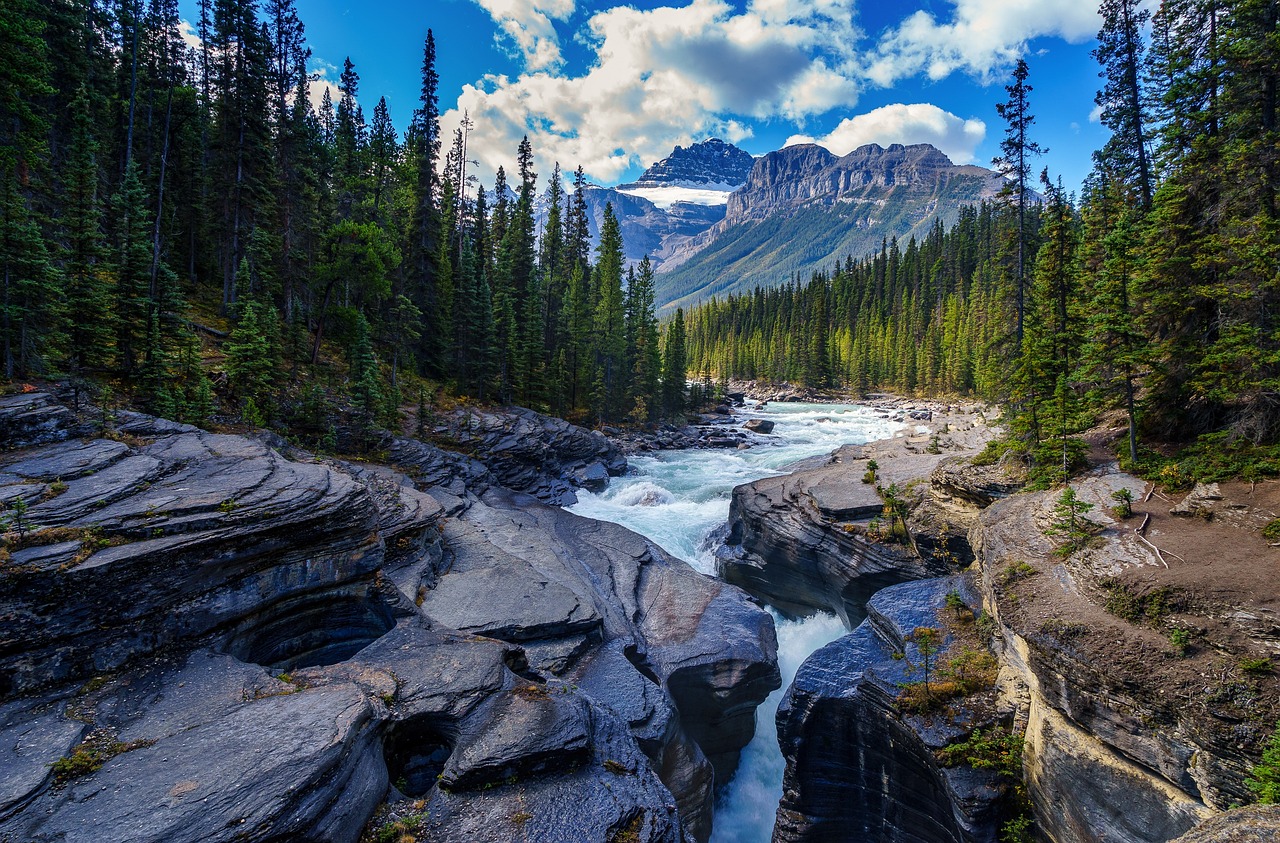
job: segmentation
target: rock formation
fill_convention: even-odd
[[[72,439],[85,432],[74,414],[45,395],[0,401],[0,425],[14,450],[0,455],[0,497],[27,502],[25,510],[10,508],[9,557],[0,562],[0,840],[356,840],[369,821],[401,824],[421,840],[683,841],[708,835],[710,795],[751,735],[754,708],[778,682],[769,616],[733,588],[703,577],[623,528],[577,517],[500,486],[497,477],[529,477],[533,490],[554,495],[559,487],[518,468],[523,454],[499,448],[492,467],[404,439],[389,450],[404,473],[374,465],[282,455],[267,438],[219,435],[136,415],[123,415],[110,438]],[[555,472],[605,452],[569,449],[556,457]]]
[[[773,837],[774,842],[877,840],[886,843],[983,843],[996,840],[996,805],[1001,795],[995,773],[964,766],[943,767],[933,753],[974,730],[972,710],[916,716],[899,711],[897,700],[902,684],[921,681],[919,648],[909,641],[916,627],[939,627],[948,593],[961,594],[970,604],[979,602],[961,576],[900,584],[880,591],[867,603],[868,618],[854,632],[817,651],[805,661],[779,707],[777,715],[779,740],[786,763],[784,789]]]

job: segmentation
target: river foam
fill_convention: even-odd
[[[863,443],[891,436],[906,426],[886,418],[882,411],[858,405],[804,404],[773,404],[762,410],[748,410],[745,415],[775,422],[773,435],[761,438],[761,444],[747,450],[696,449],[630,458],[633,473],[613,480],[603,493],[579,492],[579,502],[568,509],[583,516],[618,523],[640,533],[704,574],[715,575],[715,564],[707,536],[727,521],[732,487],[783,472],[797,461],[829,453],[842,445]],[[744,751],[737,775],[717,796],[712,843],[767,843],[770,839],[777,805],[782,793],[783,760],[777,742],[774,715],[785,689],[808,654],[847,632],[835,617],[821,614],[799,621],[787,621],[775,616],[779,641],[779,665],[784,685],[758,707],[756,736]]]

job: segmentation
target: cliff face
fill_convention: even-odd
[[[1165,843],[1186,832],[1188,840],[1254,840],[1275,821],[1263,811],[1204,821],[1252,797],[1242,783],[1280,714],[1280,696],[1268,657],[1280,651],[1280,600],[1273,577],[1258,565],[1272,552],[1260,534],[1280,503],[1280,483],[1200,487],[1173,508],[1136,479],[1105,465],[1072,485],[1089,505],[1094,537],[1074,553],[1057,552],[1049,534],[1059,491],[1014,494],[1018,485],[999,468],[948,457],[927,470],[928,484],[915,483],[910,520],[918,549],[958,556],[954,528],[969,527],[968,549],[978,572],[967,601],[985,611],[999,674],[986,704],[964,699],[929,717],[917,716],[897,698],[907,664],[918,658],[904,639],[910,628],[940,619],[947,579],[894,584],[869,598],[866,621],[851,634],[810,656],[778,710],[778,729],[787,767],[775,841],[988,840],[998,822],[990,781],[973,790],[972,769],[940,767],[938,750],[975,729],[1007,724],[1020,736],[1027,804],[1045,838],[1056,843]],[[866,563],[835,514],[853,518],[862,491],[858,473],[837,463],[741,490],[746,498],[735,509],[740,537],[755,542],[753,574],[750,586],[792,605],[842,605],[828,574],[841,558],[847,571]],[[1137,515],[1128,521],[1110,513],[1114,491],[1131,491]],[[881,466],[894,465],[896,479],[923,478],[920,463],[893,464],[879,442]],[[728,565],[744,568],[741,549],[730,552]]]
[[[986,510],[973,534],[982,564],[987,608],[1002,629],[1004,677],[1010,698],[1027,717],[1026,774],[1044,833],[1055,841],[1168,841],[1215,813],[1252,798],[1242,783],[1277,715],[1275,682],[1240,669],[1250,656],[1275,651],[1277,636],[1260,620],[1274,614],[1275,590],[1246,580],[1266,548],[1257,531],[1271,513],[1257,509],[1273,491],[1264,486],[1222,502],[1217,516],[1189,524],[1171,516],[1158,497],[1138,506],[1138,519],[1153,515],[1144,536],[1106,512],[1112,490],[1128,487],[1140,502],[1146,495],[1141,480],[1110,470],[1072,484],[1096,509],[1089,514],[1101,533],[1089,546],[1064,557],[1055,556],[1044,532],[1057,494],[1018,495]],[[1188,630],[1191,643],[1181,650],[1170,642],[1170,629]]]
[[[875,840],[887,843],[983,843],[996,840],[996,804],[1001,794],[995,774],[964,767],[943,767],[933,753],[972,731],[973,723],[949,715],[903,716],[896,702],[903,683],[919,682],[920,650],[907,640],[916,627],[936,627],[948,593],[957,592],[976,603],[962,577],[951,577],[897,585],[880,591],[867,605],[868,619],[850,634],[814,653],[803,664],[777,712],[779,741],[786,763],[783,792],[773,836],[774,842]]]
[[[38,394],[0,403],[0,429],[19,431],[0,458],[0,499],[28,501],[20,536],[8,533],[9,557],[0,563],[0,678],[0,840],[355,840],[380,804],[422,840],[515,839],[681,841],[708,836],[715,777],[727,775],[750,736],[753,709],[778,683],[772,621],[740,592],[696,573],[623,528],[584,520],[497,485],[495,475],[476,462],[404,439],[391,449],[404,473],[377,466],[284,455],[252,438],[212,434],[140,416],[126,416],[111,439],[70,440],[83,432],[66,408]]]

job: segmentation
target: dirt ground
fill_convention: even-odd
[[[1171,708],[1194,707],[1231,726],[1243,748],[1257,748],[1280,716],[1280,549],[1263,537],[1262,529],[1280,515],[1280,481],[1223,483],[1217,489],[1221,499],[1204,500],[1197,515],[1170,514],[1189,492],[1167,492],[1117,471],[1114,463],[1103,462],[1071,485],[1096,506],[1086,516],[1100,527],[1086,547],[1066,556],[1055,555],[1050,540],[1026,548],[1026,568],[1010,570],[1001,591],[1001,616],[1014,619],[1025,633],[1046,637],[1125,686],[1169,703]],[[1134,492],[1133,515],[1123,519],[1110,511],[1110,492],[1123,483]],[[1039,512],[1022,529],[1043,533],[1060,492],[1041,493]]]

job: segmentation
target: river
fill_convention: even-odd
[[[620,524],[642,534],[705,574],[716,574],[708,534],[726,522],[733,486],[786,472],[786,468],[800,460],[829,453],[841,445],[863,443],[890,436],[904,425],[879,417],[873,409],[857,405],[787,403],[772,405],[763,410],[749,409],[744,415],[775,421],[771,443],[745,450],[697,449],[630,458],[634,473],[615,480],[600,495],[582,491],[571,512]],[[783,759],[777,744],[774,716],[783,692],[808,654],[847,632],[835,616],[821,614],[795,623],[775,616],[779,642],[779,664],[784,685],[758,708],[756,736],[743,752],[741,765],[734,779],[717,796],[712,843],[766,843],[770,840],[776,808],[782,794]]]

